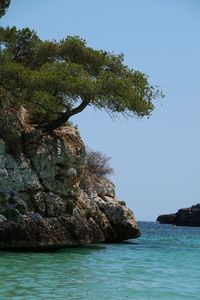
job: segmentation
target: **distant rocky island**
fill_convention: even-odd
[[[178,212],[171,214],[166,214],[158,216],[157,221],[161,223],[162,224],[173,224],[179,226],[194,226],[199,227],[200,225],[200,203],[197,204],[192,206],[188,208],[183,208],[178,210]]]
[[[63,127],[50,134],[41,132],[26,122],[26,111],[22,109],[14,114],[7,107],[4,102],[0,102],[0,249],[18,250],[23,249],[49,249],[76,246],[105,242],[117,242],[132,238],[140,237],[140,231],[132,211],[126,207],[125,202],[117,200],[115,196],[115,185],[105,177],[93,177],[93,183],[88,183],[91,179],[85,171],[87,157],[85,147],[78,131],[72,127]]]

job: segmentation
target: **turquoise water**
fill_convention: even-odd
[[[20,253],[0,252],[0,300],[9,299],[17,300],[26,299],[65,299],[90,300],[111,299],[115,300],[132,299],[148,299],[146,300],[165,299],[169,300],[178,299],[200,299],[200,228],[173,227],[169,225],[160,225],[155,223],[141,222],[142,237],[136,240],[120,244],[108,244],[76,249],[68,249],[60,251],[47,253]]]

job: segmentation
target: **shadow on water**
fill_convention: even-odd
[[[27,248],[15,249],[11,250],[9,249],[5,249],[0,251],[0,257],[4,255],[5,254],[9,255],[17,254],[15,255],[26,254],[44,254],[55,255],[64,253],[69,254],[75,254],[84,255],[89,254],[95,251],[98,251],[106,249],[106,246],[102,245],[98,245],[94,244],[95,245],[89,245],[73,247],[61,248],[37,248],[31,249]]]
[[[108,248],[110,246],[122,246],[122,247],[126,245],[138,245],[141,243],[135,240],[127,240],[125,241],[118,242],[112,243],[108,243],[96,244],[80,246],[70,247],[64,247],[60,248],[52,247],[34,248],[30,249],[30,248],[10,249],[6,249],[0,250],[0,256],[5,253],[16,254],[24,253],[24,254],[28,253],[32,254],[37,253],[51,254],[66,253],[73,253],[86,254],[90,254],[91,252],[104,250]]]

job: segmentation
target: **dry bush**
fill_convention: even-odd
[[[95,190],[97,186],[99,181],[108,177],[108,176],[113,174],[113,169],[109,166],[110,157],[108,157],[104,154],[101,152],[97,151],[87,150],[86,160],[86,164],[85,169],[83,181],[83,187],[86,191],[91,192]]]
[[[113,173],[113,169],[109,166],[110,157],[106,157],[106,155],[98,151],[93,151],[89,150],[91,151],[87,151],[87,161],[86,168],[88,175],[95,176],[99,178],[105,178],[109,175],[112,175]]]

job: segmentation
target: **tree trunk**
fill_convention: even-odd
[[[42,128],[44,132],[51,132],[57,128],[58,128],[63,125],[68,121],[70,117],[83,111],[86,107],[89,104],[90,100],[83,100],[80,105],[70,111],[67,112],[62,114],[60,117],[50,122]]]
[[[68,113],[62,115],[60,115],[62,116],[52,121],[45,125],[42,129],[44,132],[51,132],[57,128],[61,126],[65,123],[67,122],[71,115]]]

